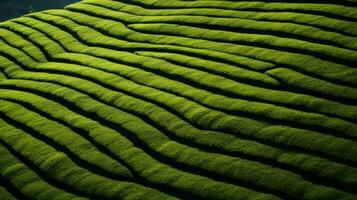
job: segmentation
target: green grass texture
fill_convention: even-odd
[[[111,200],[116,199],[139,200],[164,200],[168,199],[209,200],[357,200],[357,0],[304,0],[298,1],[268,0],[84,0],[61,9],[47,10],[29,14],[0,23],[0,200]]]

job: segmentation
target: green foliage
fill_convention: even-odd
[[[0,199],[26,198],[33,199],[247,199],[355,200],[357,195],[353,188],[357,187],[357,88],[357,71],[353,64],[357,61],[356,12],[353,1],[339,3],[335,1],[309,3],[275,2],[250,2],[211,0],[182,1],[170,0],[137,0],[131,1],[85,0],[61,10],[49,10],[0,23],[0,181]]]
[[[82,137],[78,135],[70,129],[64,126],[53,121],[47,119],[37,114],[28,110],[21,106],[4,101],[0,101],[1,107],[0,112],[6,115],[16,121],[23,124],[32,129],[39,135],[33,135],[34,137],[38,137],[45,136],[45,138],[49,138],[52,143],[52,145],[63,146],[71,152],[77,155],[81,159],[88,162],[90,164],[109,172],[113,174],[113,176],[117,175],[121,175],[129,177],[131,176],[129,171],[124,167],[106,155],[102,153],[95,147],[90,143]]]
[[[1,186],[0,187],[0,198],[4,200],[16,200],[16,199],[5,187]]]
[[[24,132],[8,125],[1,120],[0,122],[2,128],[1,141],[12,147],[15,151],[28,159],[41,170],[45,174],[64,183],[69,186],[73,187],[84,193],[96,195],[109,198],[123,198],[144,199],[149,196],[154,199],[169,198],[169,197],[151,189],[143,187],[139,185],[128,182],[112,180],[89,172],[85,169],[79,167],[65,154],[61,152],[57,152],[54,148],[30,136]],[[22,177],[26,178],[30,175],[24,174],[15,174],[19,167],[23,168],[23,164],[19,164],[21,166],[13,165],[10,167],[2,168],[2,175],[10,178],[18,179]],[[22,182],[26,187],[31,187],[26,182]],[[33,190],[29,190],[29,192],[36,192]],[[64,197],[64,199],[68,199],[68,197]]]
[[[51,197],[54,199],[74,199],[83,200],[88,198],[82,198],[72,194],[66,192],[53,186],[45,181],[36,173],[29,168],[19,160],[15,157],[2,145],[0,145],[0,151],[1,159],[0,168],[1,176],[11,181],[14,186],[24,194],[29,197],[41,199],[45,199]],[[0,125],[1,131],[9,131],[8,127],[4,121],[0,118],[1,127]],[[13,128],[10,133],[16,133]],[[5,193],[1,192],[1,196],[6,195]],[[3,140],[0,141],[3,142]]]
[[[202,6],[199,8],[194,8],[190,7],[195,3],[188,1],[184,2],[164,1],[156,1],[156,5],[160,7],[157,9],[146,9],[145,4],[149,6],[148,1],[135,1],[140,5],[144,6],[143,7],[118,1],[100,0],[85,0],[80,2],[82,3],[96,5],[133,14],[148,16],[169,16],[178,15],[199,16],[222,17],[232,18],[247,19],[262,21],[268,21],[271,23],[282,21],[313,26],[321,26],[356,35],[357,34],[356,25],[352,22],[345,20],[331,18],[319,15],[310,14],[301,12],[293,12],[292,10],[283,12],[269,12],[249,11],[245,10],[242,4],[249,5],[248,2],[240,4],[235,10],[231,9],[209,8],[205,8]],[[311,9],[311,6],[299,6],[299,8],[307,9]],[[256,2],[255,4],[255,8],[261,8]],[[276,6],[275,9],[283,9],[283,8]],[[213,2],[206,2],[205,6]],[[169,9],[163,9],[166,7],[173,7]],[[197,6],[198,2],[195,2]],[[224,4],[218,4],[221,6]],[[289,7],[291,9],[291,3]]]
[[[349,98],[357,100],[357,90],[351,87],[347,87],[336,84],[325,81],[296,72],[290,69],[284,68],[277,68],[272,70],[268,70],[266,73],[290,85],[296,86],[300,88],[306,89],[322,93],[326,95],[334,96],[338,98],[339,97]]]

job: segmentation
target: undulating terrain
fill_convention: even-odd
[[[191,0],[85,0],[62,9],[42,11],[0,23],[0,200],[21,199],[57,200],[76,199],[187,199],[276,200],[357,200],[357,2],[353,0],[253,1]]]

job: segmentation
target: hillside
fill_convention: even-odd
[[[78,0],[1,0],[0,3],[0,21],[3,21],[22,16],[23,15],[34,12],[51,9],[58,8],[62,8],[67,5],[73,3],[80,1]]]
[[[337,1],[329,0],[278,1],[170,0],[85,0],[62,9],[41,11],[0,23],[0,200],[21,199],[57,200],[76,199],[154,199],[285,200],[357,200],[357,2],[352,0]]]

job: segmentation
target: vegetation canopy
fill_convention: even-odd
[[[274,200],[357,200],[357,0],[252,1],[212,0],[84,0],[61,9],[38,11],[32,6],[32,13],[0,23],[0,200],[25,199],[47,200],[92,199],[137,199]]]

